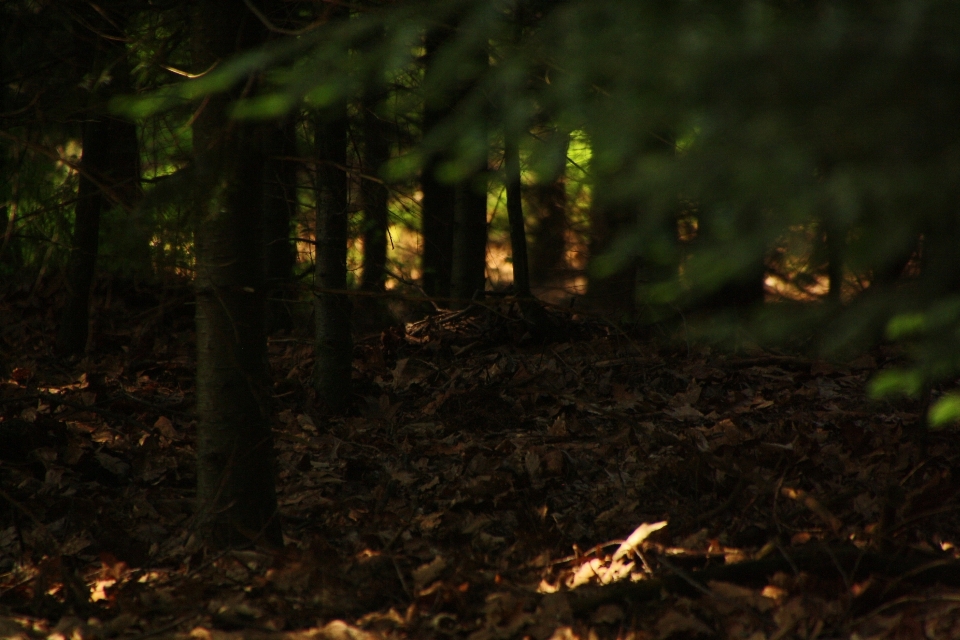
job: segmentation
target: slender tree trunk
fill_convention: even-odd
[[[520,310],[530,330],[529,335],[534,341],[550,340],[556,332],[555,324],[531,292],[525,225],[522,201],[521,171],[519,154],[518,137],[514,132],[505,131],[504,162],[508,218],[510,232],[514,282],[514,289],[519,300]]]
[[[99,242],[100,220],[104,198],[91,176],[103,179],[103,172],[107,159],[110,132],[107,120],[98,118],[84,122],[82,135],[81,174],[80,173],[71,253],[67,266],[67,301],[61,313],[56,345],[58,352],[69,355],[83,352],[87,344],[89,317],[89,297],[94,278]]]
[[[504,163],[508,215],[511,244],[514,281],[514,288],[518,297],[530,297],[530,286],[527,245],[522,203],[522,196],[521,173],[518,142],[516,134],[512,132],[505,132]]]
[[[386,185],[364,178],[361,183],[364,212],[362,281],[361,288],[366,291],[381,291],[385,289],[389,223],[388,216],[388,205],[389,193]],[[377,112],[383,96],[375,95],[368,97],[363,106],[363,171],[371,177],[379,177],[382,169],[389,159],[390,127]]]
[[[10,151],[9,146],[5,140],[0,142],[0,194],[9,194],[9,198],[0,208],[0,267],[6,273],[15,272],[22,268],[22,261],[18,243],[14,242],[13,236],[17,221],[18,203],[19,197],[18,178],[12,168],[13,164],[8,156]],[[0,110],[5,110],[6,104],[6,88],[2,87],[0,91]]]
[[[143,194],[141,180],[140,143],[137,126],[134,122],[111,116],[108,117],[109,139],[108,155],[104,172],[113,196],[118,199],[109,205],[125,209],[117,218],[121,221],[112,236],[123,236],[118,243],[123,253],[117,263],[122,265],[119,275],[132,282],[151,279],[154,271],[150,244],[154,229],[149,218],[139,207]],[[126,58],[121,60],[112,66],[113,79],[109,86],[110,95],[133,94],[133,83]],[[107,59],[114,59],[125,55],[124,44],[113,44]]]
[[[192,126],[197,182],[196,280],[198,457],[198,506],[205,541],[218,548],[258,544],[283,545],[275,492],[273,444],[266,387],[267,376],[264,328],[263,143],[260,126],[230,122],[226,114],[231,95],[212,95]],[[263,40],[260,25],[241,4],[224,0],[200,0],[196,16],[195,63],[200,69]]]
[[[291,239],[291,222],[295,219],[297,207],[297,162],[288,159],[296,154],[296,133],[294,120],[289,119],[269,127],[266,142],[266,161],[264,177],[264,211],[266,279],[266,330],[268,334],[283,330],[288,331],[294,327],[289,303],[296,298],[294,283],[294,270],[296,259],[295,247]]]
[[[839,225],[828,217],[824,221],[824,231],[826,239],[828,282],[828,299],[834,303],[840,303],[842,295],[843,275],[843,256],[845,243]]]
[[[350,398],[352,365],[351,306],[349,297],[340,291],[346,290],[346,265],[348,230],[347,176],[345,172],[348,125],[344,107],[339,112],[319,121],[316,130],[316,148],[319,163],[317,173],[317,215],[316,284],[320,290],[316,299],[315,383],[318,398],[332,411],[340,412],[348,405]]]

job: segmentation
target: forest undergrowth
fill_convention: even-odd
[[[211,553],[194,536],[195,449],[193,308],[188,290],[100,297],[91,356],[67,362],[52,356],[53,295],[9,289],[0,300],[3,363],[0,413],[0,638],[467,638],[474,640],[605,638],[935,638],[960,636],[960,576],[955,545],[960,535],[957,433],[923,429],[919,402],[873,402],[864,391],[869,376],[899,359],[894,348],[882,347],[847,362],[830,362],[754,348],[731,353],[701,345],[645,339],[596,318],[549,311],[557,329],[550,342],[536,341],[510,298],[435,315],[357,339],[354,357],[355,401],[346,417],[325,417],[311,393],[313,345],[295,334],[269,341],[279,500],[286,544],[281,552],[256,549]]]

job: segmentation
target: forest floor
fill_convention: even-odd
[[[955,562],[960,531],[960,482],[952,476],[960,457],[957,432],[923,430],[919,402],[878,403],[865,396],[865,381],[898,356],[884,347],[845,363],[818,361],[757,349],[726,353],[712,348],[641,340],[599,320],[554,315],[561,330],[551,343],[535,344],[510,301],[440,314],[357,341],[354,366],[357,400],[348,417],[330,418],[318,413],[309,390],[313,347],[303,337],[274,338],[268,344],[274,385],[278,488],[286,545],[280,554],[257,550],[207,553],[191,533],[195,476],[194,351],[190,296],[172,291],[160,302],[101,299],[93,355],[69,363],[50,356],[54,314],[48,298],[13,291],[0,298],[3,372],[0,395],[0,638],[319,638],[323,639],[466,638],[472,640],[626,638],[960,638],[960,570]]]

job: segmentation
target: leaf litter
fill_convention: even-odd
[[[886,346],[848,363],[814,361],[758,349],[732,354],[704,347],[678,348],[631,336],[598,320],[554,312],[550,341],[535,335],[512,300],[435,315],[357,342],[354,366],[356,401],[347,416],[326,416],[310,392],[311,344],[296,337],[271,339],[269,350],[274,389],[278,487],[287,547],[279,554],[255,549],[210,553],[194,536],[194,363],[190,309],[169,305],[145,327],[123,327],[124,309],[105,310],[97,353],[69,366],[49,356],[50,316],[29,297],[7,296],[2,303],[5,369],[0,392],[0,638],[467,638],[471,640],[610,638],[956,637],[960,632],[960,584],[955,545],[959,533],[956,433],[923,431],[919,402],[871,402],[863,392],[867,378],[899,357]]]

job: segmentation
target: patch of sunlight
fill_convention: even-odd
[[[488,243],[487,252],[487,278],[493,289],[503,289],[513,283],[513,270],[511,254],[509,243],[491,241]]]
[[[594,557],[579,565],[571,574],[554,585],[543,579],[537,589],[541,593],[556,593],[562,583],[568,590],[589,584],[605,585],[628,579],[635,582],[646,578],[644,571],[630,558],[638,553],[641,544],[653,533],[667,526],[666,520],[654,523],[644,523],[637,527],[633,532],[618,548],[612,556]]]
[[[93,590],[90,596],[90,601],[95,602],[102,600],[106,600],[110,597],[106,594],[106,589],[116,584],[117,580],[110,578],[97,580],[94,584]]]
[[[765,288],[777,298],[782,300],[799,301],[808,302],[817,300],[826,296],[829,290],[829,280],[824,276],[819,276],[814,284],[801,289],[794,284],[786,281],[778,276],[770,275],[765,278]]]
[[[165,580],[168,576],[167,572],[159,571],[147,571],[137,579],[137,583],[145,584],[158,581]]]

